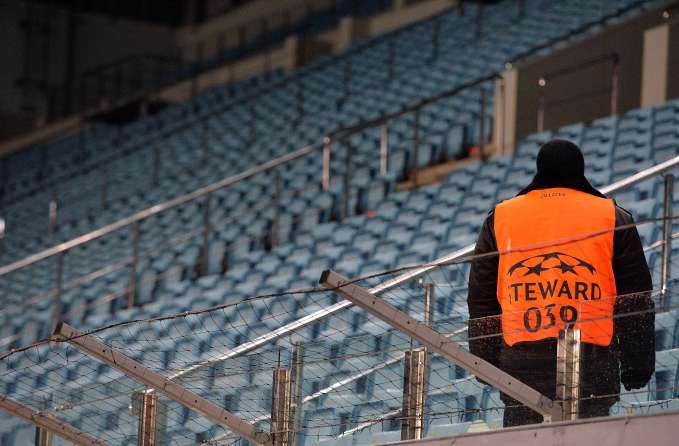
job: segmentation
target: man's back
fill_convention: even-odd
[[[538,157],[538,173],[531,184],[516,197],[500,204],[489,213],[478,239],[469,279],[469,334],[471,351],[532,386],[549,397],[555,397],[556,379],[556,333],[568,323],[591,321],[582,351],[581,395],[589,396],[581,405],[581,417],[606,415],[610,406],[618,399],[621,378],[626,388],[638,388],[646,384],[654,369],[654,324],[653,303],[649,294],[652,284],[639,237],[630,215],[591,186],[584,176],[584,160],[578,148],[568,141],[553,141],[543,146]],[[506,426],[541,422],[541,417],[505,395],[501,396],[506,405],[505,422]]]
[[[499,255],[497,295],[502,309],[502,326],[504,340],[510,347],[518,342],[535,341],[548,338],[557,338],[558,331],[573,323],[581,330],[583,341],[604,346],[609,345],[612,339],[612,317],[616,293],[611,260],[613,256],[613,236],[615,225],[615,209],[613,201],[568,188],[551,188],[532,191],[499,204],[494,211],[494,231]]]

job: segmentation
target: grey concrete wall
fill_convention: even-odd
[[[519,139],[537,131],[538,91],[538,80],[546,74],[566,69],[605,54],[617,53],[620,57],[619,74],[619,93],[618,112],[622,113],[641,106],[641,85],[644,31],[663,23],[662,9],[657,9],[643,14],[627,22],[610,27],[603,32],[573,44],[542,59],[525,63],[519,65],[516,134]],[[611,107],[611,95],[610,91],[612,68],[612,62],[606,62],[564,75],[548,83],[545,89],[546,106],[545,119],[545,130],[553,129],[576,122],[585,122],[610,115]]]

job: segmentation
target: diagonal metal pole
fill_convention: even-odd
[[[81,431],[68,423],[62,422],[50,417],[45,413],[33,409],[4,395],[0,395],[0,409],[12,415],[20,418],[77,445],[82,446],[108,446],[108,443]]]
[[[326,288],[334,291],[361,308],[418,341],[424,346],[446,358],[450,361],[461,366],[489,384],[544,416],[546,420],[557,421],[561,420],[561,406],[559,402],[554,402],[537,391],[486,361],[465,349],[458,343],[452,340],[423,323],[409,316],[343,276],[331,270],[326,270],[321,276],[319,283]]]
[[[219,407],[210,401],[196,394],[138,362],[115,350],[91,336],[85,334],[66,324],[59,324],[54,333],[64,341],[68,342],[90,356],[124,373],[130,377],[162,393],[181,404],[199,413],[216,424],[232,431],[257,444],[266,445],[272,445],[270,434],[263,432],[257,431],[254,426],[232,413]]]

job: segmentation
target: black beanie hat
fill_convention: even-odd
[[[583,154],[577,146],[569,141],[556,139],[546,143],[541,147],[537,157],[537,176],[547,179],[571,179],[584,177],[585,167]]]
[[[537,172],[532,182],[517,195],[521,195],[533,190],[560,187],[570,188],[601,197],[606,197],[591,185],[584,175],[585,171],[584,157],[578,146],[571,142],[566,140],[554,139],[542,145],[537,157]]]

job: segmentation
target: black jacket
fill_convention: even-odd
[[[608,404],[612,404],[618,397],[621,381],[627,390],[643,387],[649,380],[655,368],[654,306],[650,293],[653,286],[638,232],[634,226],[628,229],[615,230],[613,268],[617,292],[619,296],[614,309],[615,315],[639,312],[631,316],[616,318],[614,324],[614,338],[610,346],[604,347],[588,344],[583,344],[582,361],[581,396],[592,396],[611,395]],[[498,268],[498,255],[475,257],[471,265],[468,295],[469,320],[468,333],[470,339],[469,347],[472,352],[532,386],[550,398],[555,398],[556,340],[550,340],[519,344],[509,347],[502,341],[500,319],[501,309],[496,295]],[[475,249],[475,254],[481,254],[498,252],[494,230],[494,212],[491,210],[483,225]],[[616,227],[634,223],[632,215],[616,205]]]

